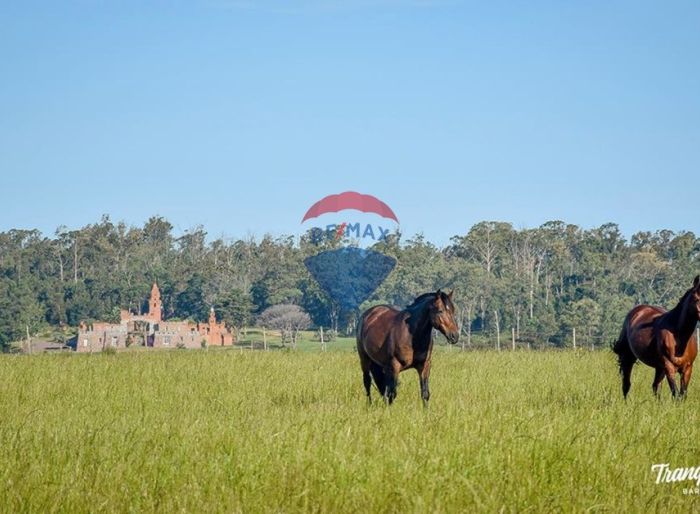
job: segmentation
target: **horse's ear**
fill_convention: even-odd
[[[700,275],[696,275],[696,276],[693,283],[693,287],[697,290],[700,284]]]
[[[451,290],[449,294],[448,293],[448,297],[451,301],[453,297],[454,290]]]
[[[436,303],[442,301],[442,293],[441,289],[438,289],[435,294],[435,299]]]

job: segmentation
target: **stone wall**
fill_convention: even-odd
[[[117,349],[125,348],[131,345],[159,348],[201,348],[205,345],[216,346],[229,346],[234,344],[234,337],[231,331],[227,329],[223,323],[218,323],[213,308],[211,309],[208,323],[191,323],[187,321],[163,321],[161,316],[162,308],[159,289],[154,282],[149,301],[149,313],[142,315],[135,315],[125,310],[120,310],[120,323],[112,324],[105,322],[81,323],[76,344],[76,352],[95,352],[111,346]]]

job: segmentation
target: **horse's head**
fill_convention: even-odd
[[[459,329],[455,320],[455,307],[452,301],[453,291],[448,294],[446,294],[438,290],[433,301],[431,302],[429,311],[432,326],[443,334],[451,344],[457,344],[459,337]]]

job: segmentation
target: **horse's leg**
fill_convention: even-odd
[[[692,364],[688,364],[682,371],[681,378],[680,394],[682,398],[686,397],[688,385],[690,381],[692,374]]]
[[[664,377],[664,367],[659,367],[655,369],[655,374],[652,386],[653,392],[656,397],[660,399],[659,387]]]
[[[430,366],[430,361],[427,361],[415,367],[419,375],[421,393],[421,397],[423,402],[423,406],[427,409],[430,396],[429,386]]]
[[[363,377],[363,381],[366,392],[367,400],[371,405],[371,398],[370,394],[371,388],[371,379],[370,370],[372,361],[364,350],[358,344],[358,350]]]
[[[392,359],[389,364],[389,365],[384,368],[384,373],[386,380],[386,392],[385,397],[388,404],[391,405],[396,397],[397,393],[398,379],[401,367],[400,363],[396,359]]]
[[[669,361],[665,359],[664,362],[664,369],[668,384],[671,390],[672,395],[673,399],[677,397],[677,388],[675,378],[677,372],[677,368]]]

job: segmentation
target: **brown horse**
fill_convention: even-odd
[[[360,324],[357,334],[357,345],[367,397],[370,403],[371,375],[380,393],[390,405],[396,398],[399,372],[415,367],[419,375],[422,401],[427,408],[429,397],[429,380],[433,343],[432,334],[434,328],[438,330],[453,344],[458,343],[459,331],[454,318],[455,307],[452,301],[453,292],[446,294],[438,290],[437,292],[424,294],[415,299],[411,305],[402,310],[386,305],[375,306],[365,311],[361,317]]]
[[[675,307],[667,312],[663,308],[646,305],[637,305],[626,316],[620,336],[613,349],[618,356],[620,372],[622,376],[622,388],[625,399],[631,386],[630,378],[632,368],[637,359],[656,370],[652,387],[654,392],[658,396],[659,386],[665,375],[674,398],[677,394],[675,377],[676,373],[681,373],[680,396],[684,398],[691,377],[693,364],[698,351],[695,333],[696,325],[700,317],[700,276],[696,276],[692,286],[683,296]]]

